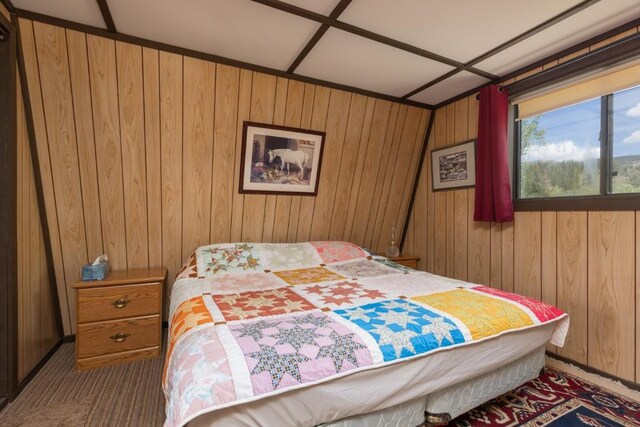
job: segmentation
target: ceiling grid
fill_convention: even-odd
[[[14,6],[18,11],[48,16],[105,30],[115,35],[150,41],[248,64],[294,78],[331,83],[338,87],[352,88],[390,99],[431,107],[493,81],[516,70],[640,17],[640,2],[636,0],[487,0],[482,2],[425,0],[191,0],[182,3],[169,0],[59,0],[50,3],[38,0],[1,0]]]

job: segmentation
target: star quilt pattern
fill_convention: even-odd
[[[530,298],[405,268],[348,242],[329,241],[289,244],[227,243],[200,247],[187,260],[172,289],[168,346],[163,377],[167,416],[165,426],[182,426],[200,414],[268,397],[297,388],[308,387],[357,372],[405,361],[448,348],[467,345],[511,331],[526,329],[553,322],[556,326],[551,343],[562,346],[568,327],[568,317],[562,311]]]

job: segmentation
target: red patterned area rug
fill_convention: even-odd
[[[634,401],[593,384],[547,366],[539,377],[504,395],[492,400],[481,406],[464,414],[450,422],[449,426],[467,427],[472,426],[500,426],[505,427],[520,426],[585,427],[640,426],[640,402]]]

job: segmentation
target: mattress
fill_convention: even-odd
[[[493,380],[498,378],[496,382],[486,381],[474,395],[481,397],[492,390],[492,384],[499,390],[492,397],[504,393],[503,383],[513,381],[517,387],[518,370],[500,369],[537,350],[549,340],[553,331],[553,325],[547,325],[538,329],[532,329],[516,334],[506,334],[491,341],[485,341],[474,346],[455,348],[394,366],[388,366],[375,370],[359,372],[344,378],[312,387],[295,390],[288,393],[244,404],[241,408],[232,407],[201,415],[190,422],[188,427],[213,427],[218,425],[233,427],[285,425],[307,427],[318,424],[315,419],[338,420],[375,412],[371,421],[392,419],[396,406],[401,405],[400,410],[407,416],[406,411],[423,408],[420,417],[424,422],[424,411],[429,400],[429,412],[435,413],[452,412],[453,417],[459,415],[455,409],[464,401],[450,406],[448,400],[466,394],[467,389],[455,389],[455,394],[446,393],[447,388],[486,375]],[[387,408],[395,408],[390,412],[382,412]],[[496,371],[502,374],[492,376]],[[446,392],[437,394],[441,389]],[[347,422],[357,423],[352,419]],[[396,425],[413,425],[409,424],[391,424]]]
[[[392,407],[501,367],[549,341],[562,346],[568,326],[568,316],[556,308],[522,296],[408,269],[344,241],[291,244],[228,243],[200,247],[187,261],[172,290],[168,350],[163,379],[167,415],[166,426],[196,425],[213,421],[225,425],[280,425],[309,426]]]

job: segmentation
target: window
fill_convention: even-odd
[[[640,193],[640,85],[611,94],[522,118],[517,123],[518,164],[516,182],[516,199],[547,199],[572,197],[607,196],[629,193]]]
[[[611,95],[612,137],[612,166],[611,171],[612,178],[610,193],[640,193],[640,86]]]

